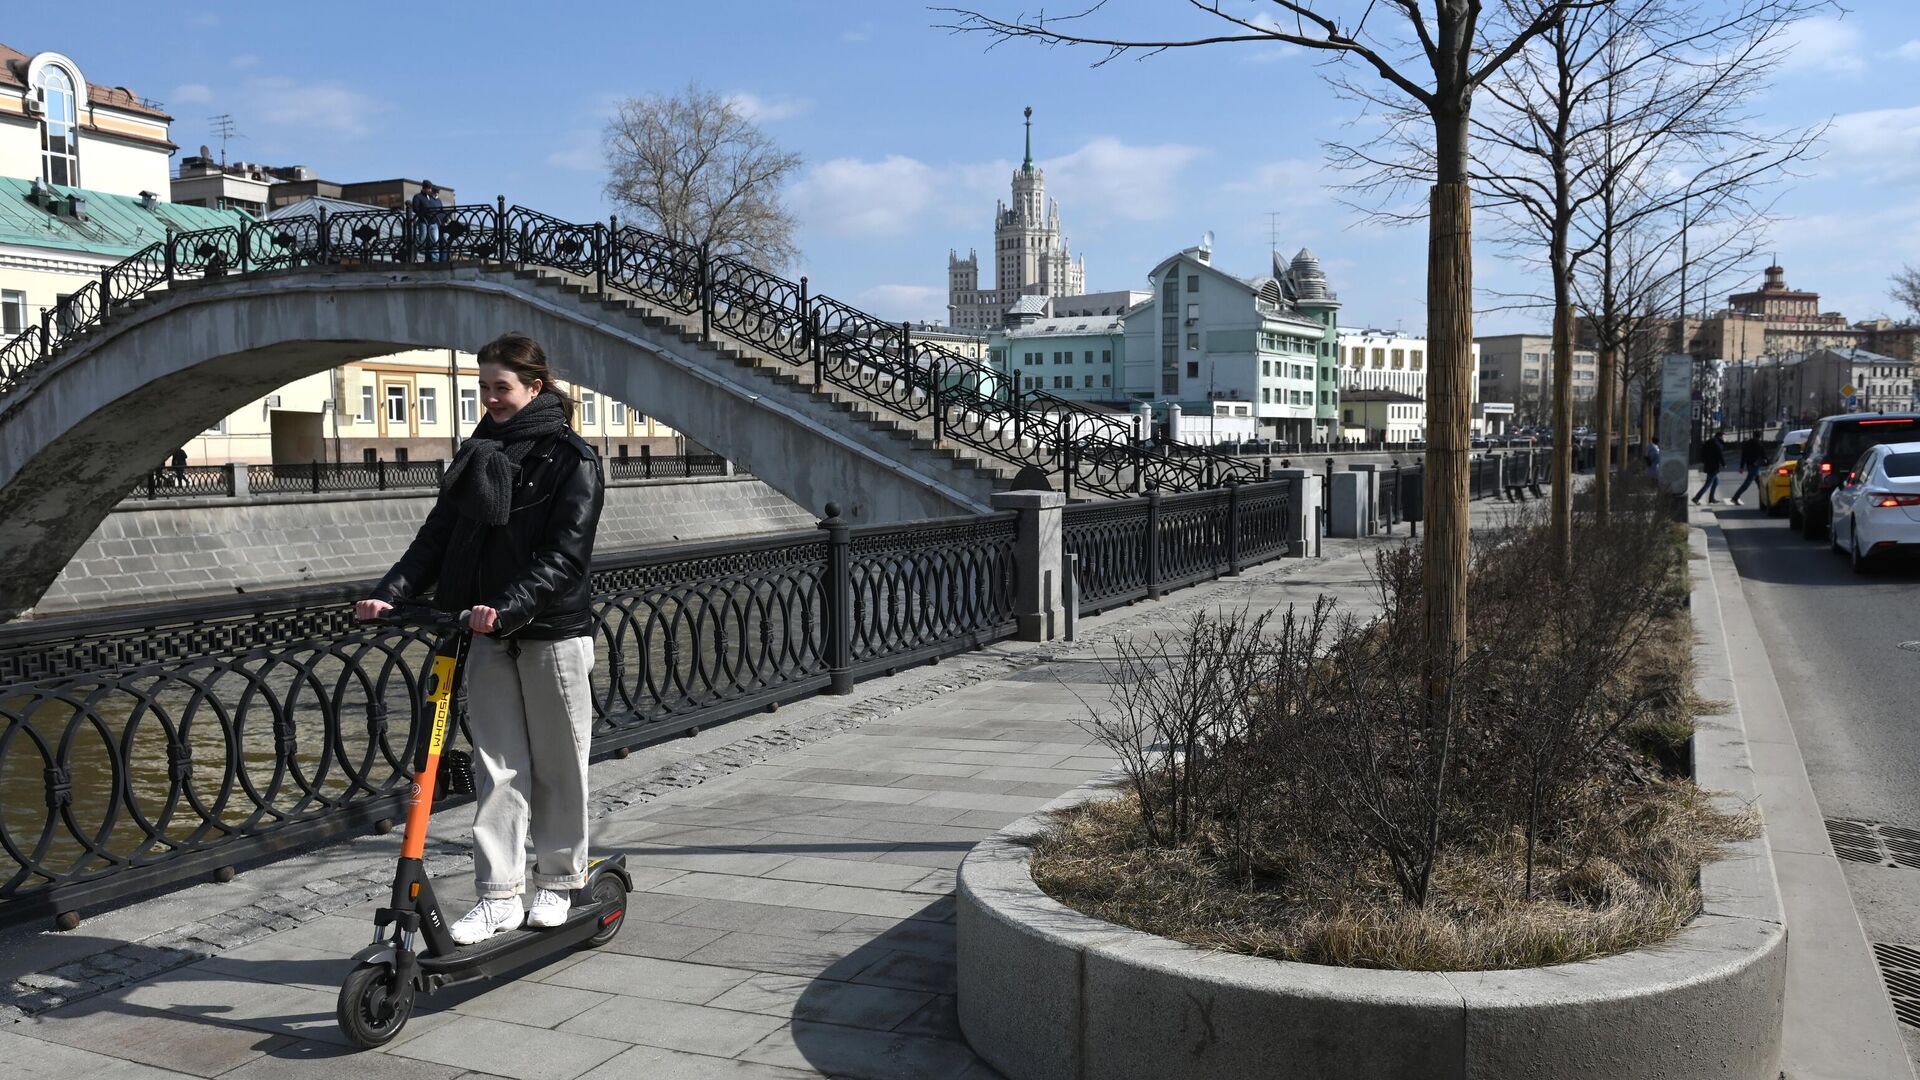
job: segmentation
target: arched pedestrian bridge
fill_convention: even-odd
[[[978,511],[1025,466],[1046,472],[1054,486],[1078,495],[1117,496],[1152,489],[1181,491],[1256,478],[1250,465],[1190,447],[1141,448],[1134,419],[1019,387],[986,367],[797,283],[636,228],[572,223],[502,203],[446,210],[441,251],[419,251],[411,212],[376,210],[273,221],[175,236],[127,258],[0,349],[0,566],[0,620],[29,607],[120,497],[165,454],[243,404],[289,382],[357,358],[416,347],[475,349],[505,329],[524,330],[544,342],[567,378],[643,407],[817,513],[834,500],[856,521],[894,521]]]

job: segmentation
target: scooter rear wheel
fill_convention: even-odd
[[[628,895],[624,883],[617,873],[603,873],[595,882],[589,894],[589,901],[602,904],[602,913],[599,917],[605,920],[610,912],[615,916],[602,924],[599,930],[585,941],[585,945],[590,948],[604,945],[615,937],[624,922],[624,912]]]
[[[361,964],[349,974],[340,991],[337,1008],[337,1022],[350,1041],[361,1048],[370,1049],[381,1046],[392,1040],[406,1024],[414,1004],[415,988],[409,983],[396,983],[392,969],[384,964],[370,961]]]

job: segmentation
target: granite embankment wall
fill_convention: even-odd
[[[369,493],[346,495],[285,495],[239,499],[192,498],[118,507],[98,526],[30,613],[42,615],[375,577],[384,572],[405,549],[432,506],[431,492]],[[596,550],[612,552],[652,545],[806,527],[815,524],[814,516],[755,478],[739,476],[618,483],[609,486]]]

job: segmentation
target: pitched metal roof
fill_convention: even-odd
[[[0,176],[0,243],[105,256],[126,256],[166,237],[169,232],[188,232],[239,224],[250,219],[243,211],[214,209],[159,202],[150,210],[137,198],[78,188],[48,185],[61,198],[77,194],[84,198],[89,219],[83,222],[63,214],[56,214],[28,200],[31,180]]]

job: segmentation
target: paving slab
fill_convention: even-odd
[[[565,1023],[562,1032],[723,1057],[734,1057],[785,1025],[782,1020],[757,1014],[621,995]]]
[[[634,1046],[585,1074],[580,1080],[725,1080],[796,1080],[820,1075],[810,1070],[797,1070],[756,1063],[647,1046]]]
[[[753,976],[754,970],[732,968],[610,953],[600,953],[547,978],[547,983],[612,994],[704,1005]]]
[[[837,1025],[796,1021],[769,1035],[738,1056],[744,1060],[796,1069],[805,1069],[850,1080],[960,1080],[978,1061],[966,1044],[904,1033],[874,1031]]]
[[[572,1080],[627,1049],[628,1041],[601,1038],[568,1030],[550,1030],[475,1016],[460,1016],[442,1027],[385,1052],[402,1056],[471,1069],[483,1069],[491,1074],[516,1080]],[[610,998],[607,1004],[626,999]]]
[[[207,1022],[197,1017],[176,1016],[123,1006],[99,1008],[63,1017],[45,1017],[13,1026],[8,1032],[44,1042],[61,1044],[115,1059],[149,1065],[195,1076],[214,1077],[239,1067],[264,1054],[294,1043],[295,1039]]]

